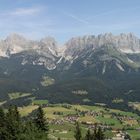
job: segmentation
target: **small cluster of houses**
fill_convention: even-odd
[[[66,119],[64,120],[70,123],[73,123],[77,121],[79,117],[80,116],[74,115],[69,115],[67,116],[63,119]]]
[[[60,125],[64,124],[64,120],[62,119],[53,119],[48,122],[51,124],[55,124]]]
[[[129,124],[131,127],[134,123],[138,123],[138,122],[135,118],[131,117],[122,116],[120,117],[121,116],[117,117],[118,120],[122,122],[134,122]]]
[[[66,122],[73,123],[73,124],[78,120],[80,116],[90,116],[95,117],[100,116],[104,116],[104,113],[103,112],[89,111],[85,111],[75,110],[78,112],[75,114],[69,114],[65,116],[64,115],[62,119],[54,119],[50,121],[50,123],[55,124],[62,125]],[[111,114],[113,115],[110,117],[118,119],[120,122],[124,122],[127,121],[125,122],[133,121],[138,123],[136,119],[134,117],[124,116],[126,115],[122,116],[124,115]],[[115,133],[115,136],[110,140],[127,140],[126,137],[127,134],[121,131],[118,132],[118,131],[113,129],[112,131],[112,132]],[[99,126],[104,130],[111,130],[112,128],[112,126],[110,125],[98,123],[98,127]],[[80,122],[82,123],[88,126],[87,127],[87,128],[91,129],[95,130],[94,129],[96,125],[97,124],[95,124],[92,122]],[[53,113],[57,115],[62,115],[61,113],[55,112]],[[114,132],[113,131],[117,131],[115,132]]]
[[[113,140],[131,140],[127,137],[126,137],[128,134],[121,131],[117,133],[112,139]]]
[[[67,116],[66,116],[62,119],[54,119],[49,121],[49,123],[54,124],[64,124],[64,122],[74,123],[78,120],[79,116],[75,115],[69,115]]]
[[[98,124],[98,128],[99,127],[103,129],[101,130],[110,129],[110,126],[101,124]],[[92,124],[88,126],[89,127],[87,128],[92,130],[93,129],[94,130],[96,126],[96,124]]]
[[[102,116],[104,114],[101,112],[91,111],[87,111],[75,110],[79,113],[78,114],[85,116],[94,116],[92,117]]]

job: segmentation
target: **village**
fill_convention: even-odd
[[[129,136],[128,131],[135,131],[138,133],[140,133],[140,124],[138,116],[137,116],[134,114],[125,114],[121,111],[119,112],[115,110],[113,110],[113,111],[107,108],[103,107],[96,107],[94,111],[92,108],[88,109],[87,110],[86,106],[78,106],[80,105],[71,106],[59,105],[60,109],[56,110],[53,107],[51,107],[52,111],[51,110],[52,115],[51,118],[48,118],[49,120],[50,125],[55,125],[62,126],[68,124],[74,125],[77,121],[81,124],[81,126],[87,130],[89,129],[93,131],[94,130],[96,126],[100,126],[104,132],[110,132],[112,136],[107,136],[106,139],[109,140],[127,140],[125,139]],[[60,135],[68,134],[69,132],[69,130],[65,129],[60,129],[62,130],[56,129],[54,127],[53,133],[56,134],[62,134]]]

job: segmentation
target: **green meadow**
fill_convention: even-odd
[[[109,128],[104,128],[105,136],[108,138],[112,138],[117,132],[118,131],[128,132],[133,139],[134,140],[138,139],[139,137],[139,133],[138,129],[140,128],[140,116],[134,113],[130,112],[125,112],[120,110],[114,109],[110,109],[103,106],[94,106],[80,105],[60,104],[48,104],[47,100],[34,100],[32,104],[28,106],[20,107],[19,109],[21,116],[25,117],[31,115],[32,111],[34,111],[37,109],[39,105],[45,105],[43,108],[47,121],[48,119],[50,131],[49,134],[50,139],[56,139],[59,137],[63,139],[73,140],[74,139],[73,134],[74,136],[75,125],[75,121],[73,120],[71,121],[66,118],[71,117],[75,117],[76,119],[74,120],[79,121],[82,131],[83,136],[84,136],[88,128],[95,124],[99,124],[99,125],[108,127]]]

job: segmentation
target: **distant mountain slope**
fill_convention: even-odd
[[[47,99],[51,102],[56,103],[62,102],[86,104],[93,104],[97,102],[105,103],[111,106],[116,106],[121,107],[125,105],[130,101],[140,101],[140,94],[139,96],[140,89],[139,85],[140,81],[140,40],[132,34],[122,34],[115,36],[110,33],[102,35],[94,36],[86,36],[73,38],[66,43],[60,48],[57,42],[53,38],[49,37],[43,39],[39,41],[35,41],[27,39],[19,35],[15,34],[11,35],[4,40],[0,40],[0,91],[1,101],[8,100],[5,104],[17,103],[21,105],[26,103],[30,103],[34,99]],[[14,92],[29,92],[32,94],[28,97],[24,97],[24,98],[9,100],[9,94]],[[114,103],[115,99],[122,100],[121,105],[118,103]]]

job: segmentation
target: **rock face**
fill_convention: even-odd
[[[56,67],[55,64],[56,58],[58,57],[57,54],[57,43],[53,38],[49,37],[47,37],[39,41],[27,40],[29,39],[24,38],[24,37],[17,34],[13,34],[9,36],[4,40],[1,40],[0,43],[0,56],[3,57],[9,57],[14,54],[21,53],[22,53],[22,57],[24,54],[22,65],[28,64],[41,65],[45,65],[46,67],[46,68],[50,69],[50,70],[55,68]],[[38,56],[31,60],[30,59],[28,56],[34,55]]]
[[[73,38],[66,43],[66,47],[65,54],[66,58],[68,56],[70,57],[74,55],[75,53],[80,51],[81,52],[82,50],[90,48],[94,49],[99,48],[103,46],[109,46],[107,45],[114,47],[122,52],[127,53],[140,53],[140,39],[139,39],[131,33],[127,34],[121,34],[117,36],[115,36],[110,33],[107,34],[95,36],[87,36],[75,38]]]
[[[94,36],[87,36],[72,38],[62,46],[59,47],[58,43],[56,42],[54,38],[48,37],[44,38],[39,41],[30,40],[23,37],[19,35],[15,34],[9,36],[4,40],[0,40],[0,97],[6,100],[8,99],[8,93],[12,91],[13,92],[20,92],[36,93],[31,96],[34,98],[44,99],[48,99],[54,103],[64,102],[73,103],[83,103],[84,99],[89,99],[90,103],[100,102],[104,102],[108,104],[112,104],[112,99],[122,98],[127,105],[127,101],[140,101],[140,90],[139,86],[140,80],[140,41],[137,37],[132,34],[122,34],[115,36],[110,33],[102,35]],[[72,91],[86,91],[87,95],[81,95],[79,96]],[[54,83],[46,87],[41,84],[42,82],[47,83],[52,83],[52,78]],[[23,100],[22,99],[18,101],[23,106],[22,102],[27,102],[31,99]],[[133,91],[133,100],[132,98],[132,94],[128,91]],[[18,102],[15,100],[13,101],[14,102]],[[50,78],[43,78],[48,77]]]
[[[63,54],[64,58],[62,61],[65,70],[68,69],[75,69],[76,67],[80,67],[79,71],[81,69],[92,67],[94,66],[93,70],[96,70],[97,74],[99,72],[103,74],[109,70],[109,71],[113,68],[108,68],[112,66],[111,65],[120,71],[125,72],[131,71],[132,69],[139,68],[140,66],[140,59],[139,55],[140,51],[140,40],[135,36],[131,33],[127,34],[121,34],[117,36],[112,35],[114,34],[109,33],[107,34],[95,36],[85,36],[81,37],[73,38],[66,43],[65,46],[65,50]],[[133,56],[138,56],[136,57]]]
[[[127,34],[121,34],[117,36],[115,36],[111,33],[107,33],[107,34],[95,36],[91,35],[92,36],[86,36],[73,38],[68,41],[64,46],[59,48],[57,43],[54,38],[48,37],[45,38],[38,41],[29,40],[20,35],[16,34],[13,34],[9,36],[4,40],[0,40],[0,56],[3,57],[10,57],[10,56],[18,53],[22,53],[23,58],[22,65],[28,64],[39,65],[44,65],[47,69],[52,70],[56,68],[57,66],[61,65],[65,65],[66,62],[67,64],[67,70],[77,59],[81,58],[86,59],[81,62],[86,66],[89,62],[90,55],[91,56],[93,56],[94,52],[105,49],[107,52],[106,48],[108,48],[109,52],[107,53],[111,53],[111,49],[113,49],[112,51],[119,53],[122,55],[126,56],[126,54],[130,54],[131,55],[140,53],[140,39],[139,39],[131,33]],[[126,58],[129,63],[134,63],[135,59],[134,59],[128,57]],[[112,58],[107,54],[103,54],[105,55],[100,57],[105,58],[110,60]],[[118,63],[115,65],[122,70],[123,70],[120,66],[121,61],[118,65]],[[87,54],[91,54],[87,56],[86,57]],[[31,56],[35,56],[31,58]]]
[[[6,39],[1,41],[0,44],[0,56],[7,57],[8,57],[13,54],[15,54],[21,52],[25,50],[29,50],[29,49],[33,48],[34,44],[32,41],[27,40],[23,37],[19,35],[15,34],[11,34],[13,35],[8,36]]]

